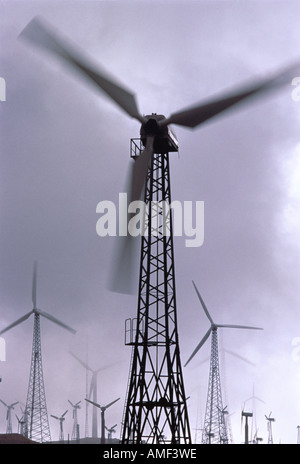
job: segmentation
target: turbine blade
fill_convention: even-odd
[[[85,399],[86,401],[101,409],[101,408],[100,404],[86,398]]]
[[[129,178],[129,195],[128,195],[130,203],[137,200],[140,200],[142,195],[150,162],[154,152],[154,142],[155,136],[151,135],[147,135],[146,144],[145,148],[139,156],[131,164],[131,168]]]
[[[143,152],[136,159],[131,161],[127,178],[127,204],[126,213],[130,204],[134,209],[129,212],[125,219],[127,228],[126,235],[118,238],[116,249],[113,259],[109,278],[108,287],[111,291],[127,294],[133,294],[137,292],[136,282],[136,278],[138,271],[139,256],[138,254],[140,242],[140,237],[136,236],[136,232],[130,226],[132,217],[137,213],[135,208],[143,207],[144,203],[136,204],[132,203],[140,200],[143,192],[147,176],[148,169],[154,152],[153,143],[154,145],[154,136],[147,136],[146,146]],[[141,227],[143,232],[145,225],[145,219]],[[141,211],[141,216],[145,215],[146,211]]]
[[[9,330],[17,325],[21,323],[30,317],[30,316],[33,312],[34,311],[30,311],[30,312],[26,314],[22,317],[11,324],[1,331],[0,330],[0,335]]]
[[[51,414],[51,418],[52,417],[56,419],[59,420],[59,417],[56,416]]]
[[[0,400],[4,406],[5,405],[7,408],[8,406],[1,398]]]
[[[64,328],[74,334],[76,333],[76,330],[75,330],[59,320],[51,315],[47,313],[40,310],[37,310],[38,313],[42,316],[50,320],[60,326]]]
[[[216,327],[221,328],[229,328],[244,329],[261,330],[263,330],[263,328],[248,326],[236,325],[220,324],[216,324]]]
[[[225,352],[231,354],[231,355],[236,357],[236,358],[240,359],[249,364],[253,366],[255,366],[255,363],[252,362],[238,354],[230,350],[224,349]]]
[[[209,329],[202,339],[193,352],[186,363],[185,362],[184,368],[187,365],[200,349],[206,341],[208,338],[212,330],[211,326]]]
[[[32,297],[33,309],[36,309],[37,301],[37,263],[35,260],[34,264],[33,275],[32,292]]]
[[[91,62],[87,55],[77,49],[56,33],[39,18],[37,17],[31,20],[21,33],[19,37],[23,38],[57,56],[78,71],[88,78],[130,116],[143,122],[144,118],[139,113],[136,101],[134,94],[129,91],[119,84],[103,70]]]
[[[95,387],[95,374],[93,373],[90,385],[89,396],[89,398],[91,398],[93,390]]]
[[[89,371],[93,372],[91,368],[83,361],[74,354],[75,353],[70,352],[71,355],[84,367],[88,370],[91,370]]]
[[[215,325],[214,324],[213,320],[209,313],[207,308],[194,282],[193,280],[192,282],[193,284],[198,297],[204,310],[206,315],[211,323],[211,324]]]
[[[241,102],[252,97],[261,95],[261,96],[271,90],[274,90],[286,84],[290,83],[297,69],[299,72],[299,64],[295,64],[274,74],[271,78],[262,79],[254,83],[243,86],[236,91],[230,92],[220,96],[219,98],[213,99],[190,108],[174,113],[168,118],[162,121],[162,125],[175,124],[192,128],[197,126]]]
[[[67,409],[62,415],[61,417],[64,417],[68,411]]]
[[[105,406],[104,407],[106,410],[108,408],[119,400],[121,399],[119,398],[117,398],[117,399],[113,401]]]

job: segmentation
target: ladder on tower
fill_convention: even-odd
[[[129,373],[128,377],[126,390],[126,394],[125,398],[127,398],[128,394],[129,387],[130,383],[130,375],[133,362],[134,350],[134,346],[132,346],[131,354],[130,365]],[[124,425],[125,421],[126,407],[126,403],[124,403],[121,425],[120,437],[120,441],[122,440]]]

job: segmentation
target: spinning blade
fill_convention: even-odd
[[[142,123],[145,119],[140,115],[137,106],[134,95],[116,82],[112,77],[107,75],[105,71],[100,69],[90,62],[89,58],[81,53],[76,49],[60,37],[43,22],[40,18],[36,17],[29,23],[21,33],[20,36],[56,55],[61,58],[75,69],[81,71],[81,73],[92,81],[113,100],[130,116],[137,119]]]
[[[143,117],[139,112],[134,94],[122,85],[118,84],[116,80],[90,61],[84,52],[80,52],[60,37],[38,18],[34,18],[23,30],[20,36],[39,46],[57,56],[87,77],[92,82],[129,115],[146,125],[147,118]],[[299,69],[299,64],[297,63],[273,74],[271,77],[257,80],[240,87],[236,90],[222,94],[218,97],[185,109],[173,113],[167,118],[157,121],[157,128],[160,129],[171,124],[194,128],[229,109],[250,101],[255,97],[262,96],[290,82]],[[132,261],[136,259],[134,242],[128,233],[128,238],[121,237],[122,242],[119,247],[118,256],[114,271],[114,277],[110,279],[110,288],[115,291],[130,293],[131,289],[130,275],[132,267]],[[153,145],[155,136],[150,134],[147,139],[146,147],[143,153],[130,167],[130,179],[129,196],[130,201],[139,200],[145,181],[150,160],[153,154]]]

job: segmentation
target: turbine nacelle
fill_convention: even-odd
[[[162,153],[177,152],[178,150],[178,142],[174,132],[170,129],[169,125],[165,124],[166,118],[165,116],[160,114],[152,113],[153,114],[144,116],[145,122],[142,123],[140,131],[140,135],[143,144],[145,148],[147,144],[147,136],[154,137],[153,146],[153,153],[164,154]]]

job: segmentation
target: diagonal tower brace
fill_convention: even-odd
[[[133,355],[125,410],[122,443],[170,443],[174,444],[191,443],[191,438],[181,365],[177,324],[172,222],[170,185],[168,152],[163,154],[154,154],[148,172],[145,193],[145,203],[146,207],[144,224],[145,228],[141,241],[141,255],[136,333],[133,349]]]

